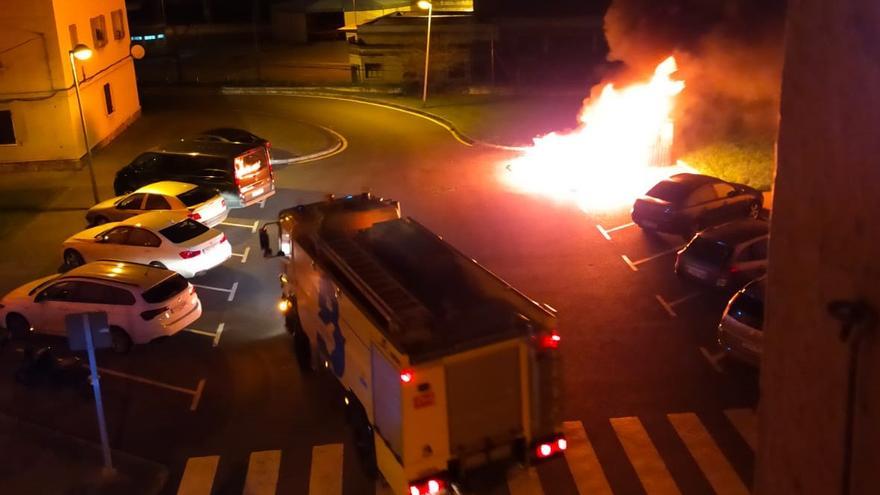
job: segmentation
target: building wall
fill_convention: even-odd
[[[880,4],[874,0],[802,0],[789,3],[770,257],[765,353],[762,372],[756,492],[763,495],[843,493],[847,440],[845,433],[847,413],[854,413],[850,494],[874,494],[880,485],[880,332],[877,327],[861,342],[855,406],[848,412],[847,388],[850,347],[838,339],[842,325],[828,314],[827,303],[836,300],[864,300],[876,311],[880,310],[880,222],[876,219],[880,208],[880,138],[880,30]]]
[[[139,114],[140,108],[132,60],[129,55],[130,43],[124,0],[94,0],[73,2],[68,0],[6,0],[15,4],[4,13],[0,28],[6,31],[21,30],[39,39],[0,54],[5,69],[0,74],[0,110],[11,110],[17,144],[0,146],[0,162],[52,161],[77,159],[85,154],[79,114],[67,52],[72,48],[69,26],[75,23],[79,42],[84,43],[94,50],[90,60],[76,62],[81,84],[83,105],[91,146],[98,145],[111,139]],[[90,18],[104,15],[107,43],[98,48],[92,33]],[[112,14],[113,10],[122,10],[123,37],[115,40]],[[104,84],[109,84],[113,111],[108,113],[104,93]]]

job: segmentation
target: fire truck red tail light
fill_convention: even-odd
[[[439,478],[430,478],[411,483],[409,487],[409,493],[412,495],[435,495],[443,493],[446,493],[447,487],[446,481]]]
[[[555,456],[564,452],[567,448],[567,440],[561,436],[556,436],[558,437],[543,440],[534,445],[534,449],[535,457],[540,460]]]
[[[405,383],[409,383],[412,382],[414,375],[413,377],[413,372],[410,370],[404,370],[400,375],[401,382]]]
[[[540,348],[545,349],[558,349],[561,338],[555,329],[547,333],[543,334],[539,336],[538,341]]]

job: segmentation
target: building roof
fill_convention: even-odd
[[[315,13],[353,11],[355,7],[359,11],[364,11],[390,9],[412,6],[412,2],[408,0],[355,0],[354,2],[351,0],[289,0],[274,7],[287,11]]]

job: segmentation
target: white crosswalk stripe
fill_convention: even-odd
[[[724,413],[753,451],[756,451],[758,442],[757,415],[753,409],[747,408],[729,409],[724,411]]]
[[[718,495],[748,495],[749,491],[745,486],[718,446],[695,413],[679,413],[677,414],[668,414],[667,417],[675,429],[710,484]]]
[[[568,448],[565,457],[579,494],[584,495],[610,495],[612,492],[595,452],[580,421],[569,421],[563,423],[563,430],[568,443]]]
[[[665,464],[643,426],[638,418],[634,417],[612,418],[610,422],[646,492],[650,495],[681,494]]]
[[[325,445],[314,446],[312,450],[311,468],[309,488],[309,495],[342,495],[342,490],[343,444],[329,444]]]
[[[534,467],[512,469],[508,474],[507,479],[510,495],[543,495],[544,493],[537,471]]]
[[[219,456],[213,455],[214,456],[192,457],[187,460],[183,475],[180,483],[178,487],[177,495],[210,495],[219,460]]]
[[[275,495],[278,481],[281,458],[281,450],[268,450],[266,451],[252,452],[250,456],[243,494],[244,495]]]

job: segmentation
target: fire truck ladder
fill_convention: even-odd
[[[395,279],[369,254],[362,249],[354,240],[347,238],[338,238],[323,241],[325,254],[334,261],[383,314],[392,330],[397,332],[402,324],[411,329],[420,325],[430,317],[427,309]]]

